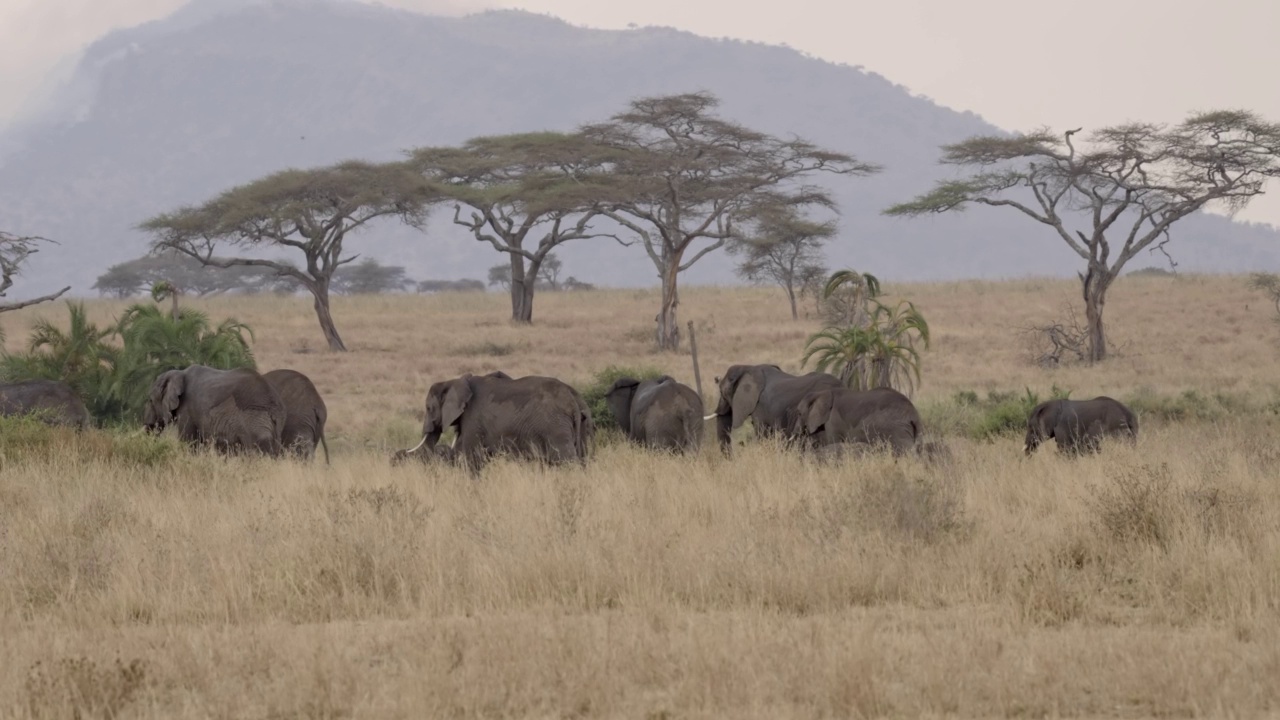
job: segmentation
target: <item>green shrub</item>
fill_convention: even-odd
[[[128,433],[93,430],[78,431],[65,427],[48,425],[33,416],[18,417],[0,417],[0,464],[36,462],[74,458],[84,462],[101,462],[150,467],[167,464],[176,457],[178,448],[175,440],[147,435],[139,431]]]
[[[590,409],[596,430],[600,432],[616,430],[618,425],[605,400],[605,396],[615,381],[624,377],[630,377],[641,380],[654,379],[665,375],[663,371],[650,367],[624,367],[611,365],[597,372],[591,383],[579,390]]]
[[[963,435],[978,439],[986,439],[1010,433],[1020,433],[1025,430],[1027,418],[1032,409],[1043,400],[1039,395],[1027,388],[1021,393],[1010,391],[989,391],[985,398],[970,390],[957,391],[948,402],[930,404],[919,407],[924,425],[934,433],[944,435]],[[1055,385],[1051,389],[1047,399],[1066,399],[1070,392]]]

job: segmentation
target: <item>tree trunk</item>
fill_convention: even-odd
[[[345,352],[347,350],[337,330],[331,315],[328,288],[328,283],[322,283],[308,288],[313,295],[315,312],[328,346],[331,351]]]
[[[512,321],[518,324],[532,324],[532,306],[538,267],[535,263],[526,268],[524,256],[516,253],[510,253],[511,279]]]
[[[678,298],[677,282],[679,266],[678,257],[668,263],[662,274],[662,303],[660,311],[656,318],[657,323],[656,336],[658,348],[665,351],[675,351],[679,349],[680,337],[677,314]]]
[[[788,283],[784,288],[788,298],[790,306],[791,314],[793,321],[799,320],[797,307],[796,294],[793,287]]]
[[[1091,363],[1103,361],[1107,356],[1107,345],[1103,315],[1106,298],[1106,292],[1114,278],[1104,269],[1095,270],[1092,267],[1082,280],[1086,319],[1086,327],[1089,346],[1089,359]]]

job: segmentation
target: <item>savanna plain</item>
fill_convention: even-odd
[[[539,294],[532,328],[509,325],[501,293],[336,298],[333,311],[351,353],[328,353],[306,299],[277,297],[183,299],[216,319],[232,315],[253,327],[259,369],[296,368],[312,377],[328,403],[331,465],[171,454],[141,457],[110,453],[100,431],[62,434],[44,449],[7,444],[0,460],[0,716],[13,718],[832,717],[924,716],[1260,716],[1280,713],[1280,382],[1276,309],[1238,277],[1121,278],[1106,308],[1115,354],[1099,367],[1035,365],[1021,328],[1057,319],[1079,292],[1075,282],[1043,280],[886,285],[887,294],[914,300],[933,328],[915,398],[930,432],[951,447],[949,462],[872,456],[823,465],[744,435],[728,459],[709,442],[698,458],[654,456],[602,435],[589,466],[549,469],[500,460],[474,482],[461,469],[388,464],[389,452],[416,443],[427,385],[467,372],[553,375],[581,387],[608,365],[657,368],[693,385],[690,356],[651,351],[656,290]],[[794,372],[815,320],[792,321],[780,293],[770,289],[690,288],[683,293],[682,318],[695,323],[707,403],[717,400],[713,379],[730,364],[770,362]],[[1054,391],[1076,398],[1105,394],[1130,401],[1141,416],[1137,446],[1110,445],[1098,456],[1064,459],[1049,446],[1024,459],[1020,431],[974,433],[995,400]],[[44,306],[4,316],[9,346],[16,348],[37,316],[65,320],[65,309]],[[126,306],[106,300],[88,302],[91,318],[105,325]]]

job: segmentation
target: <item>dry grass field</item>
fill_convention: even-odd
[[[690,357],[650,351],[656,291],[619,291],[539,296],[534,327],[512,327],[498,294],[337,298],[333,310],[351,353],[326,353],[307,300],[228,297],[187,301],[218,319],[231,314],[254,327],[260,368],[292,367],[311,375],[328,402],[333,466],[179,455],[146,463],[105,452],[96,432],[0,457],[0,718],[130,718],[719,717],[1260,716],[1280,714],[1280,380],[1275,309],[1237,277],[1123,278],[1107,308],[1117,356],[1100,367],[1044,370],[1029,362],[1018,328],[1058,318],[1077,292],[1073,282],[1032,280],[889,286],[888,292],[916,300],[934,329],[918,400],[927,420],[956,413],[955,393],[1069,389],[1073,397],[1144,395],[1216,412],[1144,415],[1141,442],[1072,461],[1046,449],[1024,460],[1019,435],[984,440],[946,433],[955,460],[940,465],[878,456],[825,466],[752,441],[726,460],[711,448],[694,459],[655,456],[618,444],[604,444],[587,468],[546,469],[499,461],[474,482],[458,469],[388,466],[387,452],[415,441],[428,384],[467,371],[554,375],[580,386],[606,365],[654,366],[692,384]],[[812,321],[792,322],[778,291],[694,287],[683,294],[682,318],[695,321],[708,401],[715,402],[713,377],[734,362],[773,362],[794,371]],[[45,306],[3,318],[11,348],[38,314],[65,320],[64,309]],[[94,300],[91,315],[106,323],[125,303]]]

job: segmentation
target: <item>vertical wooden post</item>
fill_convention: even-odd
[[[687,325],[689,332],[689,337],[696,389],[700,397],[706,402],[706,398],[703,394],[698,358],[696,341],[693,321],[689,321]]]

